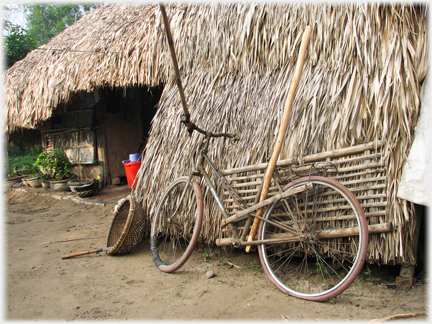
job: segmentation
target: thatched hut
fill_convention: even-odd
[[[48,43],[29,53],[26,58],[14,64],[4,75],[4,111],[5,130],[11,138],[35,138],[34,128],[40,132],[35,134],[40,140],[43,148],[49,150],[60,147],[64,149],[70,160],[75,165],[74,172],[83,176],[90,176],[94,178],[100,173],[106,185],[125,177],[125,169],[121,161],[128,159],[130,153],[141,153],[147,140],[151,122],[163,88],[162,84],[126,78],[121,80],[122,69],[118,66],[129,59],[129,54],[123,49],[133,47],[134,39],[133,34],[141,33],[138,26],[126,36],[122,35],[129,27],[128,13],[130,8],[124,7],[123,21],[119,22],[115,7],[110,6],[85,15],[80,21],[64,31]],[[125,44],[124,37],[129,37],[130,45]],[[143,68],[136,66],[138,70]]]
[[[428,68],[426,5],[380,4],[246,4],[203,4],[168,6],[167,11],[192,120],[202,128],[216,132],[227,131],[241,134],[240,141],[234,149],[222,141],[215,141],[210,149],[212,159],[223,169],[235,169],[243,166],[264,164],[271,154],[278,130],[284,102],[292,77],[302,33],[308,24],[314,28],[280,159],[297,163],[315,154],[371,143],[364,151],[362,161],[376,161],[373,171],[351,176],[354,180],[352,187],[358,187],[365,177],[371,184],[369,197],[359,190],[370,224],[389,224],[392,230],[371,236],[369,248],[369,261],[383,263],[413,264],[415,260],[411,243],[417,219],[413,203],[397,198],[396,194],[404,162],[414,139],[414,130],[420,111],[420,90]],[[198,143],[196,134],[189,136],[178,128],[182,111],[161,14],[157,5],[139,4],[110,4],[91,12],[40,49],[34,51],[7,71],[5,96],[6,130],[11,131],[18,127],[34,128],[80,91],[91,92],[105,87],[153,87],[163,83],[163,91],[151,127],[134,195],[151,217],[160,194],[171,180],[190,171]],[[210,244],[219,236],[221,216],[214,201],[204,192],[206,206],[201,240]],[[360,159],[354,156],[343,165],[356,165]]]

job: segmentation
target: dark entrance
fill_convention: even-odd
[[[119,180],[125,182],[125,170],[122,161],[129,159],[129,154],[138,153],[142,153],[145,147],[148,138],[152,120],[157,110],[157,105],[163,90],[163,85],[151,88],[145,87],[136,87],[124,89],[117,88],[104,90],[106,107],[102,118],[103,120],[104,145],[107,181],[104,183],[118,183]]]

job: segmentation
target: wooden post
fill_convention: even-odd
[[[184,112],[184,116],[189,116],[189,112],[187,106],[186,100],[181,80],[180,73],[178,66],[175,50],[169,23],[164,4],[162,3],[159,4],[163,19],[167,35],[168,42],[170,50],[172,60],[174,68],[176,75],[176,80],[179,91]]]
[[[260,198],[260,202],[264,201],[267,197],[268,192],[271,180],[280,152],[285,135],[296,91],[301,75],[305,59],[307,47],[312,30],[312,26],[307,26],[304,32],[301,45],[300,47],[298,59],[289,91],[286,101],[283,115],[277,139],[275,145],[273,153],[270,160],[263,180],[264,182]],[[247,241],[252,241],[257,231],[260,222],[258,218],[255,218]],[[262,216],[263,209],[262,208],[257,211],[257,216]],[[246,247],[246,252],[250,251],[251,246],[250,245]]]
[[[414,282],[414,278],[415,268],[417,264],[418,256],[418,248],[419,238],[420,232],[421,222],[424,217],[423,207],[422,207],[414,203],[414,207],[415,213],[410,217],[416,216],[416,221],[414,233],[412,239],[408,241],[410,245],[411,243],[412,252],[416,260],[416,264],[402,265],[400,271],[399,276],[396,277],[396,287],[403,287],[408,288],[413,286]]]

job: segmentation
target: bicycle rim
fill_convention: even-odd
[[[366,256],[368,240],[367,225],[363,210],[357,200],[347,188],[332,179],[316,176],[295,180],[285,187],[284,191],[310,184],[311,188],[275,202],[267,210],[264,218],[291,228],[291,232],[287,232],[266,222],[261,222],[259,232],[259,240],[290,237],[291,242],[285,243],[262,244],[259,248],[260,259],[265,272],[271,281],[283,292],[298,298],[314,301],[324,301],[338,295],[350,285],[362,269]]]
[[[182,177],[175,180],[168,188],[162,198],[153,221],[150,241],[153,260],[158,268],[164,272],[173,272],[181,267],[187,260],[191,254],[198,240],[202,222],[203,208],[203,201],[199,185],[195,180],[188,181],[188,177]]]

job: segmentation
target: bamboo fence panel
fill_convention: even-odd
[[[354,146],[341,152],[334,151],[326,152],[313,156],[305,156],[302,160],[294,159],[282,160],[278,162],[278,171],[282,187],[292,181],[309,174],[311,167],[311,163],[316,165],[329,164],[337,170],[323,175],[334,179],[348,188],[359,201],[364,211],[369,225],[374,225],[376,235],[370,235],[369,245],[369,251],[380,250],[383,256],[389,251],[384,250],[390,247],[392,243],[381,246],[383,241],[392,241],[392,233],[388,231],[394,221],[387,211],[389,198],[386,189],[386,171],[382,151],[382,142],[375,143],[371,142],[364,145]],[[253,206],[267,163],[255,165],[223,171],[231,185],[241,197],[248,207]],[[228,213],[232,215],[241,209],[226,189],[221,194]],[[271,197],[280,191],[272,180],[268,196]],[[333,201],[329,197],[329,201],[320,201],[320,208],[330,208]],[[368,257],[369,261],[377,261],[375,254],[369,253]],[[306,165],[303,160],[311,162]],[[244,229],[240,225],[238,229]],[[224,232],[221,239],[225,237]]]

